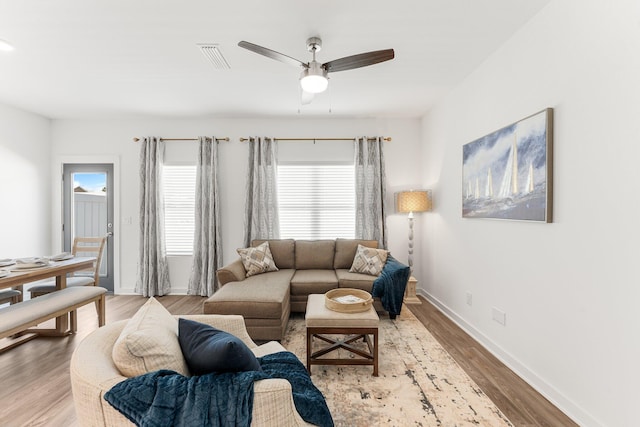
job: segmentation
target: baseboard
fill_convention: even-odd
[[[135,288],[120,288],[116,294],[117,295],[138,295],[140,294],[133,289]],[[169,294],[170,295],[187,295],[187,289],[185,288],[173,288]]]
[[[602,425],[589,414],[524,365],[514,357],[495,343],[435,297],[422,289],[418,289],[417,293],[429,301],[445,315],[503,363],[506,366],[514,372],[533,388],[574,421],[581,426],[586,426],[601,427]]]
[[[138,291],[137,293],[133,288],[120,288],[122,289],[118,289],[116,293],[114,290],[114,295],[139,295]]]

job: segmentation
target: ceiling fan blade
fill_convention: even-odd
[[[283,54],[261,46],[246,41],[242,41],[237,44],[241,47],[275,60],[292,65],[297,66],[301,66],[308,69],[308,64],[300,61],[296,59]]]
[[[348,70],[367,66],[393,59],[395,55],[393,49],[385,49],[387,50],[382,50],[364,53],[350,56],[327,62],[323,65],[327,70],[329,72],[335,72]]]
[[[302,105],[306,105],[310,104],[313,100],[314,98],[314,94],[306,91],[302,90],[301,97],[301,103]]]

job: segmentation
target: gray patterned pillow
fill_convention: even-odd
[[[240,256],[246,271],[246,277],[248,277],[259,274],[272,271],[279,271],[275,264],[267,241],[255,247],[237,249],[237,251]]]
[[[350,272],[366,274],[374,276],[378,276],[382,271],[387,259],[388,251],[382,249],[378,249],[366,247],[359,244],[351,267]]]

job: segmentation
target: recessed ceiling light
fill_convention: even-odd
[[[14,47],[8,42],[4,40],[0,39],[0,51],[10,51],[14,50]]]

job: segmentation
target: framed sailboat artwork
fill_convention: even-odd
[[[469,143],[463,145],[463,167],[462,214],[464,218],[485,218],[548,222],[552,222],[552,152],[553,108],[548,108]]]

